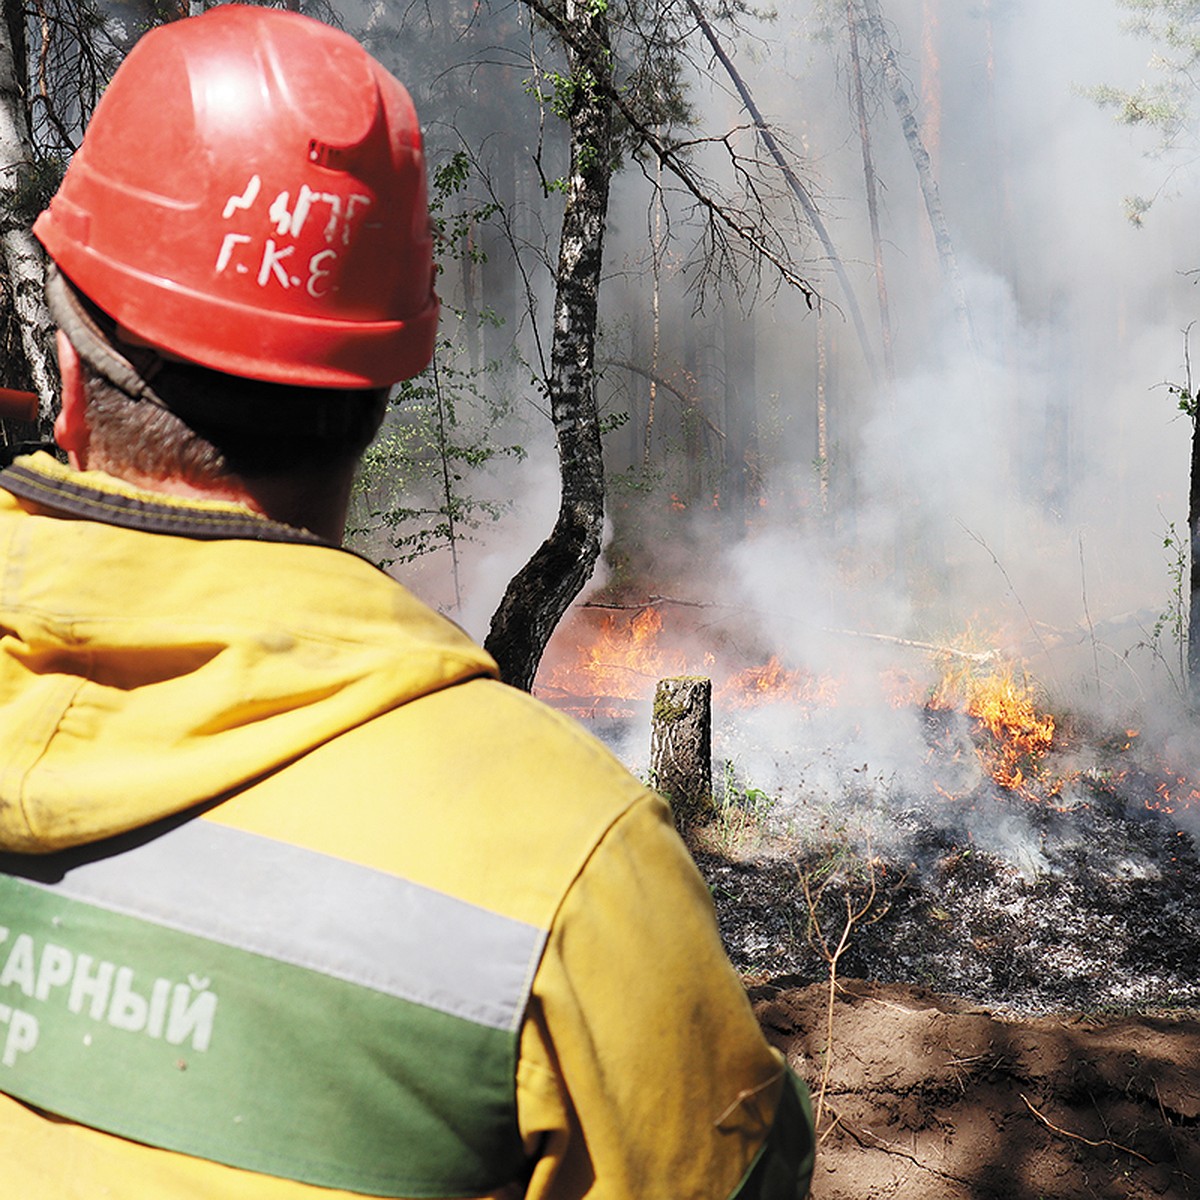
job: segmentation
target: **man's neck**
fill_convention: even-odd
[[[342,543],[353,477],[353,469],[318,469],[281,476],[245,478],[231,474],[211,483],[198,484],[176,476],[161,477],[148,475],[128,467],[93,461],[83,462],[70,453],[71,464],[77,469],[100,470],[140,489],[187,499],[236,503],[263,517],[309,531],[335,544]]]

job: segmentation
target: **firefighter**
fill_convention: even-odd
[[[802,1197],[813,1165],[811,1120],[804,1086],[766,1045],[720,944],[708,895],[661,802],[576,725],[499,682],[489,656],[375,567],[339,547],[353,468],[380,421],[389,386],[428,364],[438,316],[421,138],[407,92],[348,36],[291,12],[228,5],[147,33],[112,79],[59,191],[34,228],[52,260],[46,294],[57,325],[63,396],[56,432],[70,465],[44,454],[21,458],[0,476],[0,1175],[13,1200],[354,1197]]]

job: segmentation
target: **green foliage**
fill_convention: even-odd
[[[694,113],[687,97],[688,39],[695,31],[690,19],[681,20],[678,6],[650,3],[645,0],[587,0],[588,16],[606,18],[612,49],[596,63],[641,125],[662,130],[692,125]],[[525,91],[561,120],[566,120],[580,96],[594,97],[602,85],[593,70],[585,68],[575,74],[546,69],[524,82]],[[645,157],[648,152],[641,134],[631,127],[622,112],[614,111],[614,170],[625,156]],[[739,0],[722,6],[721,18],[743,15],[750,10]],[[564,181],[555,179],[543,183],[546,193],[566,190]]]
[[[1197,416],[1197,399],[1190,386],[1186,384],[1167,383],[1167,390],[1177,398],[1177,408],[1183,413],[1195,424]]]
[[[494,431],[510,413],[506,400],[492,396],[487,385],[499,364],[476,370],[456,362],[461,355],[450,339],[438,339],[436,364],[414,379],[398,384],[384,429],[364,457],[357,484],[351,534],[369,549],[372,537],[384,532],[391,554],[372,554],[383,566],[410,562],[437,549],[454,548],[486,523],[498,520],[507,504],[479,497],[470,491],[470,476],[483,471],[496,460],[524,457],[520,444],[497,444]]]
[[[1123,25],[1129,33],[1151,43],[1155,48],[1148,64],[1159,77],[1129,90],[1105,84],[1082,91],[1102,108],[1113,110],[1115,118],[1121,124],[1149,129],[1158,134],[1157,153],[1196,144],[1195,105],[1200,54],[1200,0],[1119,0],[1121,7],[1133,14]],[[1141,196],[1125,197],[1125,212],[1131,223],[1140,226],[1153,201]]]
[[[585,72],[580,76],[567,75],[555,69],[544,73],[544,78],[550,85],[550,91],[538,88],[531,80],[527,84],[527,90],[550,108],[554,115],[563,120],[568,119],[581,91],[587,94],[593,91],[595,84],[595,77],[589,72]]]
[[[429,211],[433,222],[436,238],[443,257],[455,260],[467,258],[476,263],[486,262],[486,255],[470,236],[473,229],[499,212],[499,205],[493,202],[478,205],[466,210],[452,211],[449,206],[450,198],[464,191],[469,183],[472,167],[470,158],[465,151],[459,150],[431,173]],[[439,260],[438,265],[439,274],[444,268]]]
[[[1180,697],[1187,694],[1187,645],[1190,581],[1190,553],[1187,541],[1179,532],[1174,522],[1168,522],[1161,542],[1167,556],[1167,572],[1170,583],[1168,603],[1159,615],[1143,640],[1137,643],[1134,649],[1147,651],[1165,670],[1171,685]]]
[[[451,335],[437,340],[433,362],[423,373],[396,386],[382,432],[365,455],[356,485],[349,535],[384,566],[407,562],[446,547],[454,557],[456,583],[458,546],[486,523],[497,521],[507,507],[505,503],[481,497],[471,490],[472,479],[497,460],[524,457],[521,445],[497,439],[497,431],[511,413],[511,403],[499,381],[500,363],[472,366],[466,348]],[[440,272],[446,260],[484,261],[471,234],[475,227],[499,211],[494,203],[459,209],[452,202],[469,184],[472,168],[468,155],[460,150],[431,172],[430,208],[437,236]],[[474,318],[480,325],[501,323],[490,309]],[[376,545],[381,534],[389,550],[380,555]],[[466,315],[448,308],[447,315],[466,321]]]
[[[1115,110],[1114,117],[1120,124],[1149,126],[1159,131],[1166,142],[1173,142],[1184,128],[1188,114],[1188,89],[1178,80],[1153,84],[1142,83],[1134,91],[1125,91],[1105,84],[1089,90],[1090,97],[1102,108]]]
[[[0,193],[0,216],[6,221],[27,228],[47,205],[61,183],[67,164],[67,156],[51,151],[34,151],[31,160],[21,165],[11,189]]]
[[[1166,381],[1165,386],[1169,394],[1175,397],[1177,409],[1191,420],[1194,430],[1197,422],[1197,396],[1193,382],[1190,355],[1190,336],[1192,325],[1190,324],[1183,332],[1184,340],[1184,370],[1182,382]]]
[[[631,414],[627,411],[605,413],[601,416],[599,427],[602,436],[624,427],[631,420]]]
[[[624,471],[607,473],[606,482],[610,495],[615,497],[630,496],[650,497],[661,487],[663,480],[662,472],[647,472],[639,466],[632,466]]]
[[[777,802],[776,797],[761,789],[747,785],[740,778],[734,761],[726,760],[724,764],[724,775],[714,794],[714,804],[705,827],[699,840],[723,855],[732,857],[741,854],[751,854],[760,849],[767,836],[766,829],[770,815]]]

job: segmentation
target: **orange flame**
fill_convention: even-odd
[[[537,684],[538,694],[580,717],[628,718],[635,715],[635,702],[649,702],[659,678],[700,673],[714,678],[713,704],[726,711],[787,704],[800,719],[841,702],[847,681],[835,676],[787,666],[775,654],[765,663],[724,674],[710,652],[696,657],[668,643],[661,609],[650,605],[635,612],[579,610],[572,619],[578,647],[547,658]],[[949,657],[942,662],[943,676],[930,697],[927,677],[894,669],[879,672],[879,696],[894,707],[963,711],[976,725],[970,744],[986,774],[1000,787],[1024,799],[1057,808],[1056,800],[1080,771],[1056,772],[1049,757],[1059,733],[1054,716],[1046,711],[1037,688],[1014,663],[974,655],[953,666]],[[1192,778],[1160,762],[1144,770],[1145,781],[1137,790],[1146,808],[1168,813],[1200,803],[1200,788]],[[1128,727],[1112,748],[1118,753],[1131,753],[1140,739],[1139,730]],[[934,779],[933,788],[949,799],[963,799]],[[968,633],[972,646],[980,641]]]
[[[1026,786],[1028,774],[1037,771],[1053,742],[1055,727],[1054,716],[1039,711],[1034,688],[1029,683],[1015,679],[1012,664],[1007,664],[985,674],[972,669],[948,673],[929,702],[929,708],[961,707],[991,735],[986,745],[979,749],[980,758],[988,772],[1000,786],[1029,796]]]
[[[815,675],[807,671],[784,668],[777,656],[773,655],[766,664],[747,668],[731,676],[714,691],[714,700],[730,708],[746,709],[766,704],[783,703],[808,706],[836,704],[841,681],[829,675]]]
[[[539,687],[557,690],[578,698],[599,697],[631,701],[649,696],[657,680],[664,676],[682,673],[687,666],[683,654],[666,652],[658,647],[658,637],[662,627],[661,613],[656,608],[643,608],[628,622],[611,612],[603,617],[592,641],[579,647],[574,661],[562,661],[551,667],[539,681]],[[606,715],[624,715],[616,711],[606,711]]]

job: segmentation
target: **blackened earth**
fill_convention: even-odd
[[[908,827],[904,859],[853,848],[786,854],[779,847],[743,860],[710,851],[700,837],[694,855],[710,887],[726,946],[737,969],[752,977],[785,974],[814,980],[824,976],[851,913],[864,912],[853,922],[837,967],[842,974],[886,982],[916,983],[990,1005],[1028,1012],[1086,1008],[1200,1007],[1200,860],[1192,837],[1178,830],[1169,815],[1131,805],[1125,798],[1096,787],[1091,801],[1061,812],[1046,808],[1038,814],[1041,836],[1035,869],[977,847],[956,826],[931,824],[928,807],[895,814],[898,828]],[[996,794],[974,802],[1018,806],[1027,818],[1029,801]]]

